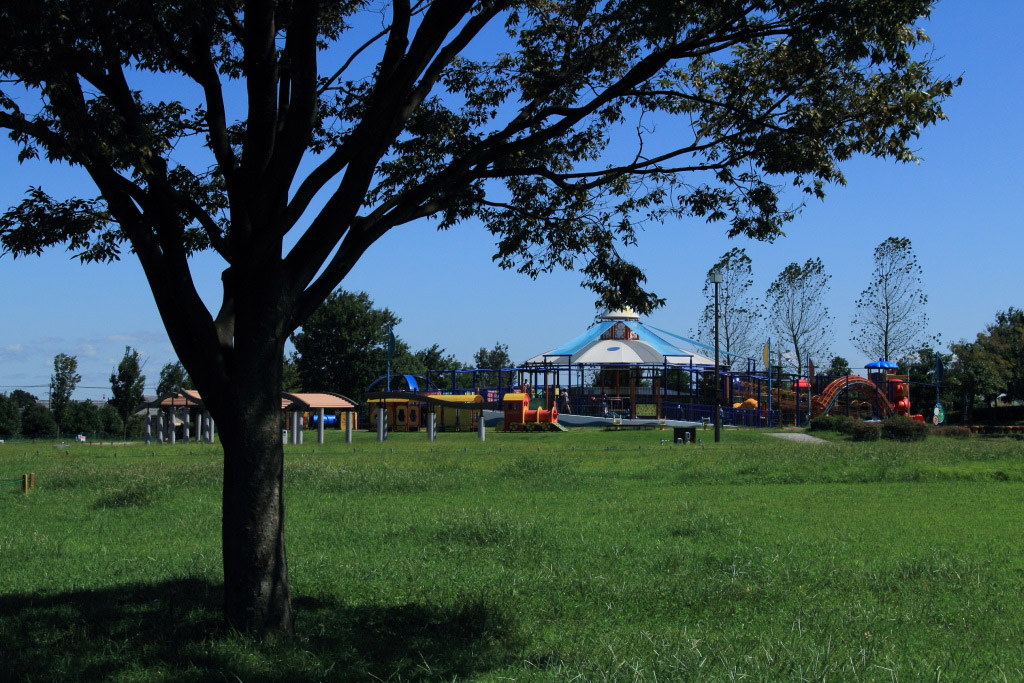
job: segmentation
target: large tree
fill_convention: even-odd
[[[856,311],[852,319],[853,335],[852,340],[856,348],[871,358],[898,360],[904,356],[921,348],[928,339],[927,331],[928,319],[925,309],[927,297],[923,289],[922,270],[908,238],[889,237],[874,249],[874,268],[868,285],[856,300]]]
[[[71,397],[78,384],[81,380],[81,376],[77,372],[77,358],[61,353],[54,356],[54,370],[50,380],[49,408],[56,423],[58,436],[62,433],[64,422],[68,408],[71,402]]]
[[[298,371],[304,390],[338,392],[358,400],[371,382],[387,372],[389,332],[402,321],[387,308],[375,308],[368,294],[364,292],[357,293],[339,289],[331,294],[324,303],[315,310],[292,339],[296,352],[292,359]],[[392,359],[392,375],[419,371],[419,366],[411,356],[408,345],[397,338]]]
[[[987,326],[985,333],[978,334],[978,342],[981,351],[987,358],[987,363],[995,369],[998,377],[998,387],[1008,401],[1024,400],[1024,310],[1012,307],[1005,311],[997,312],[995,322]]]
[[[713,345],[716,306],[714,285],[711,281],[712,272],[721,272],[722,280],[718,286],[719,298],[717,309],[719,318],[719,348],[727,352],[720,362],[731,367],[742,358],[757,357],[756,348],[764,341],[757,338],[761,332],[762,304],[748,293],[752,285],[752,262],[743,248],[734,248],[722,256],[708,271],[703,293],[707,301],[699,322],[699,339]],[[741,364],[745,369],[746,365],[743,360]]]
[[[794,262],[786,266],[769,287],[766,294],[768,326],[774,340],[773,347],[781,353],[784,366],[801,375],[807,370],[807,361],[822,360],[826,357],[832,338],[832,321],[825,300],[831,276],[826,271],[820,258],[810,258],[802,265]]]
[[[145,377],[142,373],[142,364],[139,352],[126,345],[125,353],[116,370],[111,373],[110,380],[112,396],[109,402],[117,411],[121,421],[125,437],[129,419],[139,408],[143,398]]]
[[[523,0],[395,0],[387,5],[285,0],[39,0],[0,7],[0,123],[21,147],[20,158],[62,162],[85,171],[99,195],[63,198],[36,187],[0,220],[0,239],[6,251],[27,255],[61,243],[85,260],[106,261],[128,249],[142,264],[173,346],[218,424],[225,453],[222,527],[226,617],[234,625],[266,632],[293,629],[283,529],[283,452],[278,424],[284,343],[341,282],[368,248],[394,227],[432,216],[442,229],[474,217],[496,236],[496,262],[529,275],[576,265],[608,306],[647,312],[662,300],[646,290],[642,270],[620,257],[617,246],[635,241],[638,221],[685,215],[727,223],[728,233],[772,240],[799,207],[777,193],[784,184],[820,198],[829,183],[844,182],[838,165],[856,153],[912,161],[911,141],[923,127],[942,118],[941,103],[955,86],[918,53],[927,38],[916,26],[934,0],[722,0],[696,3],[661,0]],[[223,257],[223,299],[210,311],[194,287],[189,256],[207,248]]]

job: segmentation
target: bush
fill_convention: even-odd
[[[944,426],[936,428],[935,433],[941,436],[952,438],[965,439],[971,437],[971,431],[969,427],[963,426]]]
[[[809,427],[809,431],[836,431],[835,420],[832,415],[825,414],[812,418]]]
[[[25,437],[32,438],[41,438],[50,437],[56,435],[57,429],[56,423],[50,411],[45,407],[39,404],[33,404],[25,409],[22,415],[22,433]]]
[[[882,436],[886,439],[901,442],[923,441],[927,436],[928,429],[925,424],[907,417],[899,416],[895,416],[884,420],[881,424]]]
[[[810,426],[810,430],[815,431],[833,431],[845,434],[852,434],[854,426],[861,423],[859,419],[842,415],[825,414],[812,419]]]
[[[843,434],[852,435],[859,425],[864,424],[863,420],[853,417],[842,415],[835,416],[836,422],[836,430]]]
[[[880,439],[881,434],[881,430],[878,423],[871,423],[859,421],[852,425],[850,433],[853,441],[876,441]]]

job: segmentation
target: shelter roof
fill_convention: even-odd
[[[630,310],[603,314],[599,322],[577,337],[546,353],[540,354],[526,361],[524,365],[552,364],[588,364],[607,365],[620,364],[637,365],[714,366],[714,361],[708,357],[676,343],[671,342],[665,337],[675,337],[686,342],[698,343],[644,325]]]
[[[173,407],[196,406],[202,406],[203,402],[200,394],[194,390],[183,390],[179,393],[161,395],[154,400],[148,403],[148,407]]]
[[[357,409],[354,401],[342,395],[333,393],[292,393],[282,392],[282,410],[294,407],[304,410],[314,410],[319,409],[349,411]]]
[[[356,409],[356,403],[343,395],[331,393],[293,393],[282,392],[281,406],[284,411],[294,405],[303,410],[313,410],[317,409],[349,411]],[[152,408],[196,406],[200,407],[204,405],[200,393],[193,390],[183,390],[179,393],[163,395],[148,403],[147,406]]]

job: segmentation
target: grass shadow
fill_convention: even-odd
[[[433,680],[469,677],[509,663],[522,648],[515,621],[484,600],[471,599],[457,605],[350,606],[331,600],[296,598],[298,635],[293,639],[267,643],[224,628],[220,610],[222,586],[198,579],[179,580],[50,594],[16,594],[0,596],[0,638],[4,651],[2,680],[63,680],[266,681]]]

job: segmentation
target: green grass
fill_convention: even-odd
[[[27,497],[15,486],[0,488],[0,632],[6,677],[18,680],[539,680],[900,679],[1018,680],[1024,677],[1024,554],[1020,510],[1024,494],[1024,451],[1018,441],[931,439],[919,444],[858,443],[793,444],[753,431],[729,429],[715,445],[709,430],[692,446],[672,445],[669,432],[574,431],[566,434],[490,434],[482,445],[473,434],[442,434],[430,445],[423,434],[395,434],[382,445],[363,432],[348,446],[336,432],[325,446],[286,447],[286,530],[298,636],[291,641],[264,644],[220,626],[220,452],[216,446],[74,446],[68,451],[30,443],[0,445],[0,481],[34,471],[38,487]]]

